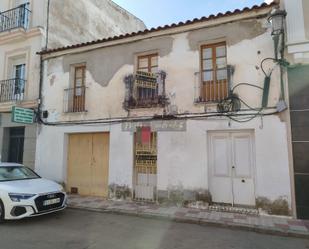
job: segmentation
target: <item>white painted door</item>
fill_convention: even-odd
[[[209,134],[209,154],[210,158],[209,162],[210,176],[210,189],[214,202],[219,203],[224,203],[240,205],[254,206],[255,204],[254,184],[253,163],[253,140],[251,132],[219,132]]]

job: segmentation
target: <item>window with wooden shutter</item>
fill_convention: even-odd
[[[84,66],[79,66],[75,67],[74,83],[73,94],[73,112],[80,112],[85,110],[85,82],[86,66],[82,65]]]
[[[150,54],[148,55],[138,56],[136,77],[135,84],[135,98],[137,102],[137,105],[142,106],[149,106],[158,103],[158,85],[157,81],[158,63],[158,54]]]
[[[201,80],[202,80],[200,96],[200,100],[204,102],[217,102],[227,98],[228,94],[228,80],[227,69],[226,46],[226,42],[206,45],[201,46]]]
[[[64,112],[84,112],[86,111],[85,106],[86,86],[85,87],[86,75],[86,66],[84,65],[77,65],[72,67],[71,72],[72,79],[70,85],[71,83],[71,88],[65,89],[64,92]]]
[[[158,54],[154,53],[156,54],[142,55],[144,56],[138,56],[138,60],[137,71],[147,72],[150,73],[157,73],[158,71]]]

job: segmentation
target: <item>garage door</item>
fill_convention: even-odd
[[[67,183],[67,191],[84,195],[107,197],[108,193],[108,179],[109,145],[109,133],[87,133],[85,134],[73,134],[69,135],[68,150],[68,160]]]

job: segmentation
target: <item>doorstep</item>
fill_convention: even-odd
[[[298,220],[290,217],[276,216],[269,216],[217,211],[192,208],[177,207],[175,206],[169,207],[161,206],[157,204],[149,203],[141,203],[130,201],[120,201],[108,200],[96,197],[86,197],[75,195],[70,195],[68,199],[68,204],[69,208],[73,208],[82,209],[100,212],[107,212],[153,218],[166,219],[178,222],[182,222],[206,225],[212,225],[249,230],[269,234],[298,237],[305,238],[309,238],[309,221]]]

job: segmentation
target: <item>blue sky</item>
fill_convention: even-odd
[[[264,0],[112,0],[116,3],[129,11],[138,17],[143,20],[148,28],[177,22],[186,20],[218,13],[239,8],[250,7],[256,4],[260,4],[264,2]]]

